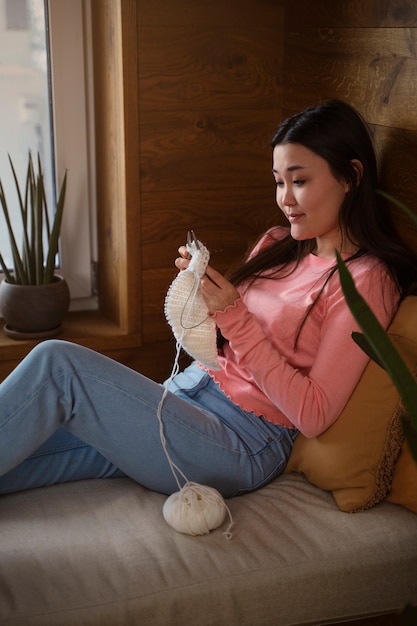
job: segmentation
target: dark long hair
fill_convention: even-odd
[[[398,285],[402,298],[411,293],[417,293],[417,255],[400,237],[395,227],[389,209],[376,192],[378,186],[377,163],[373,145],[368,128],[360,115],[353,107],[342,101],[334,99],[307,109],[288,118],[282,122],[271,141],[272,148],[280,144],[291,143],[301,144],[327,161],[334,177],[348,183],[349,188],[339,212],[339,221],[342,233],[359,249],[347,262],[368,253],[384,262]],[[314,250],[315,240],[296,241],[289,236],[273,242],[232,272],[228,278],[236,286],[263,276],[268,269],[268,278],[277,278],[294,270],[302,258]],[[359,171],[354,161],[362,163],[363,171]]]

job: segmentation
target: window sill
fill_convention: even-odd
[[[101,352],[131,348],[136,348],[140,346],[140,338],[139,334],[129,335],[121,331],[120,327],[97,311],[78,311],[69,313],[64,320],[61,332],[53,338],[75,342]],[[1,328],[0,333],[0,361],[13,360],[18,360],[24,357],[28,352],[40,340],[18,340],[8,337]]]
[[[157,381],[164,381],[170,374],[173,360],[175,356],[175,344],[170,338],[163,340],[144,343],[140,334],[129,334],[121,330],[119,326],[97,311],[69,312],[64,321],[61,333],[53,338],[74,342],[101,353]],[[18,340],[8,337],[2,329],[2,321],[0,317],[0,381],[6,377],[40,340]]]

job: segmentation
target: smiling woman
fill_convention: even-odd
[[[112,360],[68,342],[48,341],[39,344],[1,385],[0,493],[69,480],[124,473],[148,488],[169,494],[178,488],[163,452],[157,416],[163,425],[170,456],[189,481],[213,487],[227,498],[260,488],[283,472],[298,432],[313,438],[328,429],[338,418],[361,377],[368,359],[350,338],[356,326],[344,299],[334,259],[315,254],[322,238],[328,249],[335,242],[354,244],[354,253],[342,252],[356,284],[386,329],[401,299],[415,288],[417,258],[383,222],[378,225],[377,215],[384,215],[375,192],[376,169],[374,155],[366,126],[353,108],[340,101],[331,101],[305,111],[283,122],[273,140],[274,160],[281,206],[298,216],[300,226],[274,227],[265,233],[239,271],[228,279],[208,264],[201,280],[201,295],[220,336],[216,368],[196,361],[168,381],[165,388]],[[181,270],[187,270],[192,262],[185,246],[174,263]],[[375,221],[377,242],[368,234]],[[293,227],[298,229],[298,240],[290,234]],[[358,179],[359,161],[364,174]],[[26,389],[24,399],[16,390]],[[340,237],[335,236],[339,223]]]

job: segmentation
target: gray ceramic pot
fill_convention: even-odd
[[[62,321],[69,309],[70,297],[68,285],[63,277],[56,275],[54,282],[44,285],[23,285],[11,284],[3,280],[0,286],[0,313],[5,321],[4,329],[6,333],[17,338],[21,335],[54,334],[59,331]]]

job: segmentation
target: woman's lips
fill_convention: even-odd
[[[303,217],[303,214],[289,214],[287,217],[290,223],[294,223],[298,221],[299,219]]]

